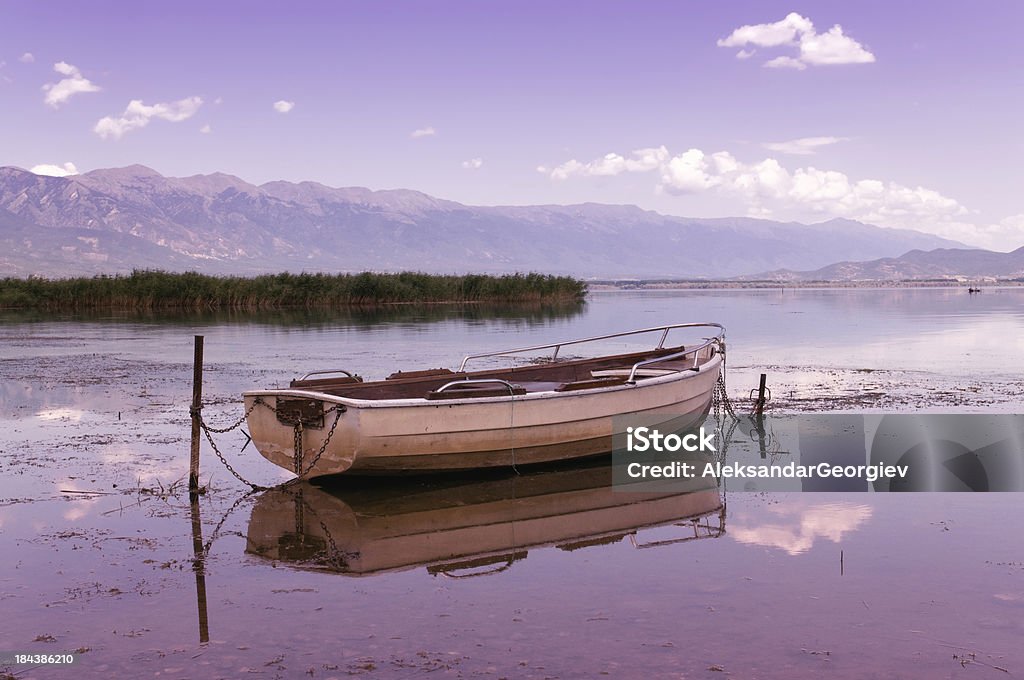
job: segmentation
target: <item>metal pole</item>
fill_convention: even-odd
[[[202,401],[203,344],[204,336],[196,334],[195,338],[193,376],[193,395],[191,409],[191,440],[189,486],[190,494],[199,493],[199,477],[200,443],[201,431],[200,424]]]
[[[760,377],[758,392],[758,397],[755,403],[755,412],[759,415],[763,413],[764,408],[766,401],[766,374],[762,373]]]
[[[759,450],[761,459],[766,459],[766,433],[764,425],[764,417],[763,413],[766,400],[766,374],[762,373],[760,377],[757,399],[755,403],[755,411],[754,415],[756,428],[758,435]]]

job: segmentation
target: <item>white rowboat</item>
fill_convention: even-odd
[[[457,371],[441,369],[395,373],[383,380],[368,382],[345,370],[316,371],[291,382],[290,388],[250,391],[243,394],[250,435],[258,451],[270,461],[305,478],[343,473],[366,474],[407,474],[503,467],[553,462],[610,453],[614,417],[667,414],[679,430],[698,423],[708,411],[724,359],[724,327],[714,323],[691,323],[662,326],[551,344],[466,356]],[[644,334],[656,335],[654,346],[643,351],[559,361],[561,348]],[[495,369],[466,371],[468,362],[489,357],[522,355],[550,350],[547,360]],[[709,330],[712,334],[691,345],[666,345],[670,332],[677,329]]]

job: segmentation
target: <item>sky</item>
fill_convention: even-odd
[[[628,203],[672,215],[699,217],[749,216],[814,223],[837,217],[920,230],[1000,251],[1024,245],[1024,77],[1024,2],[774,2],[462,2],[196,2],[148,3],[0,0],[0,163],[51,175],[140,163],[172,177],[224,171],[256,184],[279,179],[378,189],[406,188],[473,205]]]

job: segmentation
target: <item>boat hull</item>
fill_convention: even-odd
[[[247,392],[244,396],[250,434],[257,449],[270,461],[307,478],[337,474],[414,474],[548,463],[610,453],[615,419],[627,416],[643,417],[648,422],[670,421],[676,430],[698,425],[708,411],[721,368],[721,355],[713,355],[696,370],[686,370],[625,384],[566,392],[546,391],[497,397],[436,400],[419,399],[361,400],[305,390],[268,390]],[[301,426],[301,455],[296,456],[296,426],[279,418],[278,403],[304,401],[323,416],[319,421]]]

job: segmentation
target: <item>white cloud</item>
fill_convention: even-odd
[[[748,44],[763,47],[773,47],[793,44],[799,35],[808,32],[813,32],[814,28],[810,20],[794,12],[786,16],[783,20],[769,24],[744,25],[734,30],[727,38],[718,40],[717,45],[721,47],[742,47]]]
[[[769,150],[792,155],[813,155],[819,147],[831,145],[848,140],[843,137],[823,136],[821,137],[806,137],[788,141],[764,143],[762,146]]]
[[[34,55],[29,52],[24,52],[18,59],[19,62],[24,63],[34,63],[35,59]]]
[[[199,129],[200,133],[205,134],[209,134],[212,132],[212,128],[209,124],[205,124]]]
[[[728,187],[745,198],[748,205],[761,215],[771,211],[762,206],[766,201],[781,200],[787,195],[791,182],[790,176],[777,160],[769,158],[753,164],[745,165],[735,160],[731,170],[724,174],[728,179]]]
[[[147,126],[151,120],[156,119],[165,120],[171,122],[180,122],[186,120],[194,115],[202,105],[203,101],[199,96],[195,96],[169,103],[160,103],[149,106],[145,105],[141,100],[132,100],[120,117],[107,116],[98,121],[94,128],[94,132],[104,139],[111,137],[118,139],[129,131]]]
[[[472,158],[461,163],[461,167],[465,169],[471,169],[473,170],[481,168],[483,164],[483,158]]]
[[[1003,218],[999,223],[981,226],[981,243],[986,247],[1007,252],[1024,247],[1024,213]]]
[[[66,77],[55,83],[50,83],[43,86],[44,96],[44,102],[53,108],[57,108],[73,96],[80,93],[99,92],[101,88],[82,76],[78,68],[62,61],[54,64],[54,71]]]
[[[599,159],[585,164],[573,159],[552,168],[541,166],[537,167],[538,172],[549,175],[553,180],[565,180],[574,175],[585,176],[614,176],[626,172],[644,172],[657,169],[669,159],[669,152],[665,146],[654,148],[644,148],[633,151],[628,159],[616,153],[610,153]]]
[[[62,165],[48,164],[41,164],[33,166],[29,171],[37,175],[61,177],[80,174],[73,162],[67,162]]]
[[[800,43],[800,57],[804,62],[817,65],[838,64],[871,63],[875,61],[875,56],[855,40],[844,34],[841,26],[837,24],[824,34],[809,33],[802,36]]]
[[[545,166],[539,166],[537,170],[543,174],[548,174],[554,180],[564,180],[573,175],[579,174],[583,175],[587,174],[582,163],[574,159],[571,159],[554,168],[548,168]]]
[[[661,168],[661,188],[673,194],[700,193],[720,183],[720,179],[709,172],[713,169],[707,161],[704,153],[698,149],[690,149],[682,154],[668,160]]]
[[[763,63],[763,67],[768,68],[782,68],[800,70],[804,70],[808,67],[806,64],[798,59],[787,56],[779,56]]]
[[[624,157],[614,153],[610,153],[604,157],[588,164],[585,173],[594,176],[612,176],[620,174],[626,170],[626,162]]]
[[[625,161],[626,170],[633,172],[642,172],[656,169],[662,165],[670,156],[668,149],[664,146],[658,147],[644,148],[633,151],[630,158]]]
[[[435,129],[429,125],[428,127],[416,129],[410,135],[411,138],[420,138],[424,137],[433,136],[437,134]]]
[[[1009,242],[1012,235],[1024,236],[1024,217],[1008,218],[998,225],[985,227],[963,221],[970,212],[956,200],[932,189],[872,178],[854,179],[842,172],[810,166],[789,169],[773,157],[743,163],[726,150],[709,154],[696,147],[674,156],[664,147],[637,150],[626,156],[613,152],[587,163],[572,159],[556,166],[541,166],[536,169],[557,182],[576,177],[613,176],[625,173],[649,172],[656,175],[655,191],[675,195],[714,193],[744,206],[750,215],[812,221],[841,217],[892,227],[910,228],[987,247]],[[823,137],[797,140],[777,144],[791,145],[800,150],[837,142],[844,138]]]
[[[725,38],[717,41],[719,47],[743,47],[736,57],[744,60],[754,54],[753,50],[748,51],[745,46],[766,47],[798,47],[798,56],[779,56],[764,62],[763,66],[771,68],[785,68],[804,70],[809,65],[825,65],[871,63],[875,61],[875,56],[860,43],[844,33],[839,23],[824,33],[817,33],[811,20],[796,13],[791,13],[782,20],[774,23],[741,26]]]
[[[295,102],[291,101],[283,100],[277,100],[273,105],[274,110],[280,113],[285,114],[291,111],[295,107]]]

